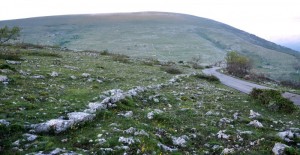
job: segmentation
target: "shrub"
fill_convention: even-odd
[[[61,58],[62,56],[61,55],[57,53],[47,52],[30,51],[29,53],[29,51],[24,53],[24,54],[31,56],[35,56],[46,57],[50,57]]]
[[[20,54],[18,52],[14,51],[2,51],[0,48],[0,59],[7,60],[14,60],[18,61],[21,60]]]
[[[162,70],[170,74],[182,74],[182,71],[179,69],[173,66],[162,66],[161,69]]]
[[[121,54],[113,54],[111,55],[113,60],[116,61],[123,63],[129,63],[130,61],[129,60],[129,56],[128,56]]]
[[[290,87],[296,89],[300,89],[300,82],[293,81],[289,81],[288,80],[284,81],[281,81],[280,83],[281,85]]]
[[[14,71],[16,71],[16,69],[12,67],[7,64],[1,64],[0,67],[0,69],[8,69]]]
[[[216,77],[217,76],[211,75],[197,74],[193,76],[197,77],[196,78],[202,79],[212,82],[218,82],[219,84],[220,80]]]
[[[226,60],[226,69],[230,75],[231,74],[232,74],[239,77],[242,77],[248,74],[249,74],[250,71],[252,67],[252,62],[246,57],[241,55],[234,51],[230,51],[232,52],[227,53]]]
[[[290,112],[294,112],[297,108],[293,103],[293,102],[283,97],[282,98],[281,92],[277,90],[267,89],[258,89],[254,88],[250,94],[251,97],[256,100],[261,104],[265,105],[266,106],[270,109],[276,111],[285,112],[289,113]]]
[[[107,49],[102,51],[101,50],[100,55],[111,55],[111,53],[109,53],[109,51]]]

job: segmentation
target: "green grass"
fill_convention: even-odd
[[[43,122],[53,118],[66,117],[67,113],[84,110],[89,102],[101,101],[103,92],[113,89],[121,89],[125,91],[137,86],[145,86],[166,83],[174,76],[161,70],[161,65],[154,61],[152,65],[147,64],[144,60],[126,57],[130,62],[115,61],[113,54],[102,54],[98,52],[90,51],[79,52],[38,49],[41,53],[59,53],[60,57],[45,56],[44,54],[29,54],[37,49],[21,49],[22,65],[8,65],[17,71],[4,74],[11,80],[7,86],[0,84],[0,119],[4,119],[10,122],[10,126],[0,125],[0,154],[23,154],[42,151],[47,154],[57,148],[64,148],[69,151],[85,154],[122,154],[126,152],[130,154],[184,154],[188,152],[199,154],[209,153],[221,154],[224,148],[232,148],[237,145],[239,149],[235,149],[235,154],[272,154],[271,150],[276,142],[286,143],[275,134],[291,127],[300,128],[299,109],[292,114],[286,113],[275,113],[248,96],[215,82],[212,77],[195,76],[183,77],[174,84],[163,87],[158,90],[149,90],[131,98],[126,98],[117,103],[117,107],[106,110],[98,111],[94,120],[80,125],[76,125],[61,134],[35,134],[39,137],[31,142],[24,140],[23,133],[29,133],[28,125]],[[247,125],[252,120],[248,117],[251,109],[263,116],[256,119],[264,125],[263,129]],[[173,145],[172,138],[184,136],[190,137],[186,140],[186,147]],[[185,74],[201,71],[185,67],[171,63]],[[128,145],[119,141],[120,137],[133,137],[135,143]],[[217,138],[217,133],[221,130],[226,130],[226,134],[230,135],[229,140]],[[167,152],[159,147],[159,143],[178,150],[172,153]],[[161,109],[162,113],[154,114],[153,119],[148,119],[148,114],[156,109]],[[19,150],[15,151],[12,143],[20,139]],[[128,118],[119,115],[132,110],[133,116]],[[31,75],[44,75],[45,79],[32,79]],[[221,118],[227,118],[233,120],[229,123],[220,123]],[[251,131],[253,134],[238,134],[238,130],[243,131]],[[287,144],[293,147],[290,152],[297,151],[296,144]],[[54,71],[60,73],[56,78],[49,75]],[[237,111],[240,117],[234,121],[233,116]],[[132,127],[136,130],[132,133],[124,132]],[[113,152],[105,152],[103,148],[112,148]],[[91,77],[82,77],[82,73],[89,73]],[[249,144],[261,139],[258,145]],[[128,150],[119,149],[123,146],[129,146]],[[20,74],[20,70],[29,73],[24,75]],[[60,60],[60,64],[53,63],[54,60]],[[6,65],[5,61],[0,60],[2,66]],[[134,132],[141,133],[143,131],[147,133],[138,135]],[[213,149],[218,145],[223,147]],[[205,115],[210,111],[212,115]],[[73,75],[76,79],[69,78]],[[238,140],[243,137],[243,141]]]
[[[296,52],[267,41],[256,36],[212,20],[186,15],[178,14],[149,12],[147,13],[130,13],[126,14],[92,15],[56,16],[52,17],[36,18],[21,20],[16,20],[0,22],[0,25],[9,25],[20,26],[22,29],[21,40],[30,43],[39,44],[41,45],[25,44],[20,44],[20,48],[40,48],[43,44],[65,47],[76,50],[85,50],[96,51],[105,49],[116,54],[122,54],[137,57],[150,58],[157,59],[161,61],[191,61],[196,57],[202,57],[201,65],[211,65],[223,60],[228,50],[234,50],[248,57],[253,60],[255,72],[263,73],[276,80],[287,80],[291,79],[299,82],[299,77],[292,65],[299,62],[300,54]]]

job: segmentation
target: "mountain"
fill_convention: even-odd
[[[300,76],[293,67],[297,63],[299,63],[300,53],[288,48],[281,46],[225,24],[205,18],[182,14],[155,12],[141,12],[137,13],[107,14],[79,15],[73,15],[42,17],[4,21],[0,22],[1,27],[5,25],[22,27],[22,37],[20,41],[39,44],[57,45],[75,50],[102,50],[107,49],[112,52],[124,54],[137,57],[148,57],[166,61],[189,61],[196,57],[200,57],[203,64],[212,64],[218,61],[224,60],[227,51],[234,50],[249,57],[253,60],[255,67],[255,71],[264,73],[275,79],[287,79],[300,80]]]

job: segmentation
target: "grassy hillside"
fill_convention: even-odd
[[[8,61],[0,57],[0,76],[2,80],[0,84],[0,154],[61,154],[65,153],[82,154],[186,154],[226,154],[230,152],[237,154],[272,154],[272,149],[276,143],[283,143],[291,146],[289,150],[291,154],[297,154],[299,143],[300,124],[299,109],[292,113],[275,112],[253,100],[246,95],[222,85],[216,81],[203,75],[199,69],[192,69],[188,65],[172,63],[166,64],[154,60],[130,58],[123,55],[111,54],[104,51],[100,52],[82,51],[63,51],[49,47],[32,47],[22,48],[13,46],[3,47],[9,53],[17,52],[13,57],[19,61]],[[295,137],[289,137],[292,142],[285,142],[277,133],[291,130],[295,133]],[[69,121],[73,113],[78,121],[67,128],[55,121]],[[250,125],[255,119],[261,123],[263,127]],[[49,120],[53,120],[48,127],[40,128],[35,125],[45,125]],[[96,105],[106,106],[93,111],[91,107]],[[170,70],[177,70],[181,75],[170,74]]]
[[[267,41],[245,32],[215,21],[198,17],[180,14],[149,12],[142,13],[114,14],[79,15],[65,16],[59,16],[35,18],[6,21],[1,21],[0,26],[7,25],[16,25],[22,27],[22,37],[21,41],[39,44],[56,45],[69,48],[75,50],[98,50],[107,49],[115,53],[120,53],[136,57],[148,57],[168,61],[168,60],[175,61],[190,61],[192,58],[200,56],[203,64],[211,64],[223,60],[228,50],[235,50],[252,58],[255,64],[255,71],[265,73],[275,79],[290,79],[300,81],[300,76],[293,67],[294,64],[299,63],[300,54],[292,50]]]

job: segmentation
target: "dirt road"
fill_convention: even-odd
[[[271,88],[263,86],[249,82],[238,79],[218,72],[216,71],[221,68],[219,67],[213,67],[215,68],[204,69],[203,72],[204,74],[209,75],[213,75],[219,78],[221,82],[222,83],[227,86],[231,87],[244,93],[249,94],[252,90],[253,88],[266,89],[271,89]],[[282,94],[282,96],[289,99],[295,103],[293,104],[300,106],[300,95],[294,94],[287,92],[286,92]]]

